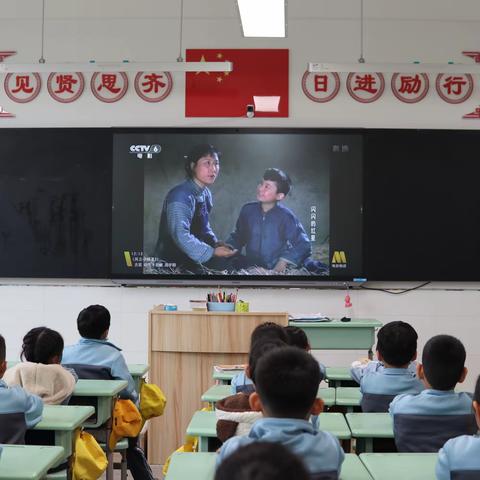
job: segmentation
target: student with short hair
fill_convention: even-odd
[[[219,465],[242,446],[264,441],[281,443],[300,458],[312,475],[335,479],[339,477],[341,466],[344,459],[344,454],[337,438],[330,433],[316,430],[308,420],[311,414],[317,415],[323,410],[323,401],[316,396],[321,379],[320,367],[313,357],[298,348],[288,346],[284,348],[274,349],[260,359],[255,371],[256,392],[252,393],[249,400],[253,410],[262,411],[264,418],[255,422],[248,436],[230,438],[221,448],[216,462]]]
[[[311,480],[308,472],[300,459],[281,444],[269,442],[258,442],[240,448],[234,453],[224,460],[217,470],[215,476],[215,480]]]
[[[249,401],[249,397],[255,390],[254,384],[256,367],[260,359],[271,350],[285,347],[288,345],[279,339],[270,340],[265,338],[260,338],[253,345],[249,353],[249,358],[245,373],[247,377],[252,382],[250,391],[243,391],[225,398],[216,403],[216,410],[215,408],[217,423],[216,427],[217,433],[217,437],[223,442],[236,435],[247,435],[255,421],[262,418],[262,413],[256,410],[252,410]]]
[[[407,393],[412,394],[420,393],[424,388],[423,383],[417,378],[414,363],[417,357],[417,342],[418,336],[414,328],[408,323],[401,321],[396,321],[385,324],[378,332],[376,349],[378,361],[354,362],[351,369],[352,378],[359,383],[362,394],[361,406],[363,412],[387,412],[390,403],[396,395]]]
[[[256,327],[251,334],[250,343],[250,351],[255,343],[261,340],[269,341],[270,340],[279,340],[287,344],[288,340],[287,334],[284,327],[273,322],[264,322]],[[243,392],[246,393],[250,393],[254,391],[253,383],[250,377],[243,371],[234,376],[231,381],[232,394]]]
[[[437,335],[429,340],[424,347],[422,357],[422,364],[417,365],[417,374],[427,388],[419,394],[405,394],[397,396],[390,405],[389,413],[393,416],[395,440],[399,452],[437,452],[448,439],[465,434],[470,435],[476,432],[476,425],[472,407],[472,400],[471,395],[464,392],[458,393],[454,391],[456,384],[463,382],[467,374],[467,369],[465,365],[466,354],[464,346],[460,340],[450,335]]]
[[[480,437],[478,435],[464,435],[448,440],[439,452],[436,467],[436,475],[438,480],[449,480],[452,478],[460,480],[476,479],[480,477]],[[477,380],[473,400],[473,407],[478,428],[480,429],[480,375]]]
[[[7,366],[6,357],[6,346],[4,336],[0,335],[0,439],[0,443],[23,444],[25,441],[25,433],[27,429],[32,428],[42,419],[43,403],[39,396],[28,393],[22,388],[18,386],[9,387],[3,379]]]
[[[120,348],[107,340],[110,326],[110,313],[103,305],[90,305],[79,313],[77,321],[78,331],[82,337],[76,345],[65,347],[63,355],[63,363],[74,369],[80,378],[104,378],[105,373],[114,379],[127,380],[128,386],[120,393],[121,397],[129,399],[136,403],[138,402],[138,394],[135,389],[135,385]],[[135,480],[154,480],[154,476],[142,450],[138,446],[138,437],[133,438],[128,437],[127,465]],[[90,366],[97,367],[89,370]]]
[[[25,361],[19,363],[6,371],[4,379],[9,386],[19,385],[29,392],[38,395],[45,404],[67,404],[74,390],[77,378],[72,372],[60,365],[64,346],[63,337],[56,331],[43,326],[31,329],[24,337],[22,346],[21,359]]]

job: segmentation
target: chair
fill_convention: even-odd
[[[17,413],[8,413],[0,414],[0,423],[1,427],[0,432],[0,444],[25,444],[25,435],[27,430],[27,426],[25,420],[25,415],[22,411]]]
[[[461,415],[425,415],[403,414],[395,414],[393,421],[395,442],[399,452],[437,452],[445,443],[448,439],[463,435],[473,435],[477,430],[475,418],[473,414]]]
[[[367,393],[363,393],[360,405],[361,404],[362,412],[366,413],[377,412],[384,413],[388,412],[390,404],[396,395],[377,394]]]
[[[451,474],[451,480],[477,480],[480,476],[480,470],[459,470],[457,471],[452,471]]]

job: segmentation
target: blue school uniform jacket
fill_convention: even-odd
[[[311,255],[311,245],[308,237],[301,223],[292,211],[279,203],[267,212],[262,211],[261,202],[252,202],[244,205],[241,210],[237,221],[235,230],[225,242],[240,251],[245,247],[246,260],[251,265],[256,265],[270,269],[274,268],[279,259],[283,259],[297,267],[301,266],[304,260]]]
[[[436,475],[438,480],[451,480],[451,472],[469,472],[471,476],[467,478],[480,478],[480,437],[465,435],[449,440],[439,452],[436,467]]]
[[[76,345],[68,346],[64,348],[62,359],[62,364],[78,364],[102,366],[110,370],[111,375],[113,379],[125,380],[129,383],[126,388],[120,394],[122,397],[130,399],[136,403],[138,399],[138,394],[135,389],[135,384],[120,349],[109,341],[104,340],[81,338]]]
[[[338,478],[344,458],[344,453],[337,438],[328,432],[318,431],[306,420],[282,418],[264,418],[255,422],[248,436],[233,437],[226,441],[221,448],[217,460],[217,466],[227,457],[241,447],[258,441],[269,442],[277,442],[282,444],[302,459],[305,465],[312,474],[330,473],[333,478]]]
[[[2,380],[0,380],[0,416],[11,414],[24,414],[25,425],[27,429],[33,427],[42,419],[43,403],[41,399],[36,395],[29,393],[19,386],[8,387],[6,383]],[[5,419],[0,422],[1,423],[8,420]]]

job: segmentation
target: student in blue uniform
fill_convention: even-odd
[[[138,394],[135,389],[134,382],[120,348],[107,340],[110,326],[110,312],[102,305],[91,305],[80,312],[77,321],[78,331],[82,337],[76,345],[65,347],[62,362],[75,370],[80,378],[94,378],[98,371],[98,378],[104,378],[105,369],[111,378],[129,381],[127,387],[120,393],[121,397],[129,399],[136,403],[138,402]],[[153,474],[143,452],[138,446],[138,438],[128,438],[129,445],[127,452],[127,465],[135,480],[154,480]],[[89,366],[100,367],[95,371],[88,369]]]
[[[414,328],[408,323],[401,321],[394,321],[385,325],[378,331],[376,348],[378,361],[370,361],[365,363],[353,362],[351,370],[352,378],[359,383],[362,394],[361,406],[364,412],[387,412],[390,403],[396,395],[405,393],[416,394],[421,392],[424,388],[423,383],[417,378],[415,361],[417,356],[417,342],[418,336]]]
[[[4,336],[0,335],[0,434],[0,443],[4,443],[23,444],[25,440],[25,433],[27,429],[32,428],[42,419],[43,403],[41,399],[37,396],[27,392],[19,386],[9,387],[2,379],[7,367],[6,356],[6,346]]]
[[[259,325],[252,331],[250,342],[250,352],[255,343],[260,340],[271,341],[276,340],[280,340],[285,343],[288,343],[288,338],[284,327],[272,322],[266,322]],[[246,369],[245,371],[239,373],[234,377],[232,379],[231,384],[232,392],[233,394],[242,392],[245,393],[250,393],[254,391],[253,383]]]
[[[464,346],[457,338],[447,335],[439,335],[430,339],[423,348],[422,363],[417,366],[417,375],[424,383],[427,389],[418,394],[405,394],[397,396],[390,405],[390,413],[393,417],[394,425],[395,441],[399,452],[437,452],[448,439],[461,435],[475,433],[476,429],[475,418],[473,414],[471,395],[464,392],[457,394],[454,390],[457,383],[463,382],[467,374],[465,363],[466,354]]]
[[[436,475],[438,480],[450,480],[451,478],[466,479],[480,478],[480,437],[477,435],[465,435],[448,440],[447,442],[439,452],[436,468]],[[473,407],[475,414],[477,425],[480,429],[480,376],[477,380],[474,394]]]
[[[215,480],[312,480],[301,460],[281,444],[268,442],[260,442],[242,447],[222,462],[215,475]]]
[[[242,446],[264,441],[281,443],[302,460],[311,474],[317,476],[323,475],[333,479],[338,479],[344,454],[337,438],[330,433],[316,430],[308,420],[311,414],[317,415],[323,410],[323,400],[316,398],[321,376],[318,364],[312,356],[296,347],[286,347],[272,350],[260,359],[255,371],[256,392],[250,395],[250,404],[253,410],[263,411],[264,418],[255,423],[248,436],[230,438],[221,448],[217,460],[217,466]]]

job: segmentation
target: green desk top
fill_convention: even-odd
[[[350,367],[327,367],[326,370],[326,379],[335,380],[345,381],[352,380],[352,378],[350,372]]]
[[[346,413],[346,419],[347,421],[352,433],[352,437],[365,438],[394,438],[393,429],[393,424],[392,419],[388,413]]]
[[[177,453],[172,456],[166,480],[213,480],[215,471],[216,453]],[[358,457],[354,454],[347,454],[342,465],[340,480],[372,480],[366,469]]]
[[[367,327],[374,328],[378,328],[384,325],[380,321],[373,319],[364,319],[352,320],[349,322],[342,322],[338,319],[327,322],[311,322],[293,321],[289,321],[289,325],[304,328],[308,327],[309,328],[363,328]]]
[[[214,368],[213,369],[213,379],[218,380],[222,380],[231,381],[233,377],[242,372],[244,370],[225,370],[219,371]]]
[[[437,459],[437,453],[363,453],[359,457],[372,476],[374,480],[435,480],[435,466]]]
[[[336,405],[343,406],[356,406],[360,405],[360,403],[362,396],[359,387],[336,387]]]
[[[49,405],[45,405],[43,411],[42,420],[33,428],[36,430],[43,430],[70,431],[74,430],[85,422],[96,410],[90,406],[71,406]]]
[[[77,382],[72,396],[84,396],[107,397],[113,397],[127,387],[128,382],[124,380],[88,380],[81,379]]]
[[[206,402],[215,403],[232,394],[231,387],[230,385],[214,385],[207,390],[201,397],[202,402]],[[320,388],[318,391],[318,397],[323,399],[326,406],[330,406],[335,405],[335,388]]]
[[[12,445],[2,445],[3,450],[0,460],[0,480],[36,480],[44,477],[48,469],[52,467],[65,456],[63,447]]]
[[[133,378],[134,377],[143,377],[149,370],[149,365],[143,364],[128,364],[127,366],[129,371]]]
[[[187,428],[186,435],[208,437],[216,437],[216,419],[215,412],[210,411],[197,411],[194,414]],[[328,431],[340,439],[347,439],[351,438],[351,434],[343,414],[339,413],[322,413],[319,418],[320,426],[322,430]]]

